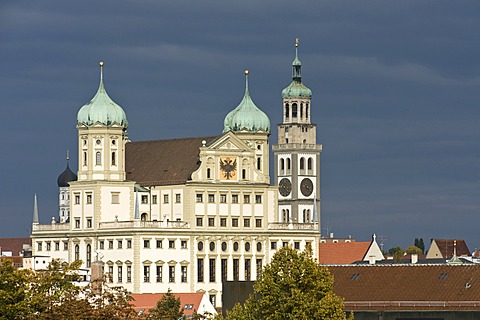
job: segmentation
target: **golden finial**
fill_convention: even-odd
[[[295,47],[298,47],[299,45],[299,40],[298,36],[295,40]]]
[[[103,67],[104,66],[104,62],[102,61],[100,61],[99,64],[100,67]]]
[[[249,70],[247,68],[244,72],[245,75],[248,75],[249,74]]]

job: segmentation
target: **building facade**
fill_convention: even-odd
[[[94,98],[80,109],[77,118],[78,140],[78,178],[68,181],[69,216],[46,225],[38,223],[38,211],[34,219],[32,237],[34,255],[46,255],[68,261],[83,260],[83,269],[90,269],[93,261],[102,261],[107,280],[134,293],[181,292],[206,292],[215,307],[221,306],[220,296],[223,280],[255,280],[263,267],[281,246],[290,246],[303,251],[310,244],[316,257],[320,237],[318,222],[308,219],[285,219],[279,212],[279,187],[270,184],[269,169],[269,148],[270,122],[268,116],[257,107],[250,96],[248,88],[248,71],[245,72],[246,84],[244,96],[239,105],[225,116],[223,132],[214,137],[206,137],[132,142],[128,140],[128,123],[125,111],[108,96],[103,83],[103,63],[101,63],[100,86]],[[312,169],[308,174],[314,186],[314,196],[307,197],[313,213],[313,199],[319,198],[319,150],[317,146],[310,154],[313,159]],[[314,145],[315,130],[311,129],[307,145]],[[305,126],[312,128],[308,120]]]

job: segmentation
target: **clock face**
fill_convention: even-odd
[[[286,178],[284,178],[280,180],[279,185],[279,193],[283,196],[285,197],[289,195],[291,191],[292,187],[290,180]]]
[[[301,193],[305,196],[309,196],[312,194],[313,190],[313,185],[312,181],[308,178],[304,178],[301,183],[300,186]]]
[[[223,180],[236,180],[237,176],[237,161],[235,158],[225,157],[220,157],[220,179]]]

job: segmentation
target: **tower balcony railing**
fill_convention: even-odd
[[[271,230],[318,230],[318,224],[317,222],[311,223],[304,223],[284,222],[276,222],[274,223],[269,223],[268,225],[268,229]]]
[[[70,223],[53,223],[49,224],[33,224],[32,229],[34,231],[60,231],[69,230],[70,228]]]
[[[285,150],[295,149],[299,150],[301,149],[314,150],[322,150],[322,146],[321,144],[317,144],[297,143],[287,143],[285,144],[276,144],[272,146],[272,150],[274,151]]]
[[[149,221],[136,220],[132,221],[119,221],[103,222],[99,223],[99,229],[189,229],[191,225],[187,222],[183,221]]]

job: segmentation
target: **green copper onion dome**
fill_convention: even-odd
[[[225,117],[223,133],[231,130],[235,132],[243,130],[247,130],[252,132],[256,132],[261,130],[270,133],[270,121],[267,115],[257,107],[249,95],[248,84],[248,70],[245,70],[246,80],[246,87],[244,96],[240,104]]]
[[[101,71],[100,84],[97,92],[90,102],[84,105],[79,111],[77,117],[77,121],[79,125],[82,124],[87,126],[91,126],[97,123],[100,123],[106,126],[110,126],[115,124],[128,128],[128,122],[124,110],[109,97],[104,87],[103,80],[103,62],[100,62]]]
[[[312,91],[304,85],[301,81],[301,63],[298,57],[298,38],[295,44],[296,49],[296,53],[295,58],[292,63],[292,82],[289,86],[282,90],[282,98],[311,98],[312,94]]]

